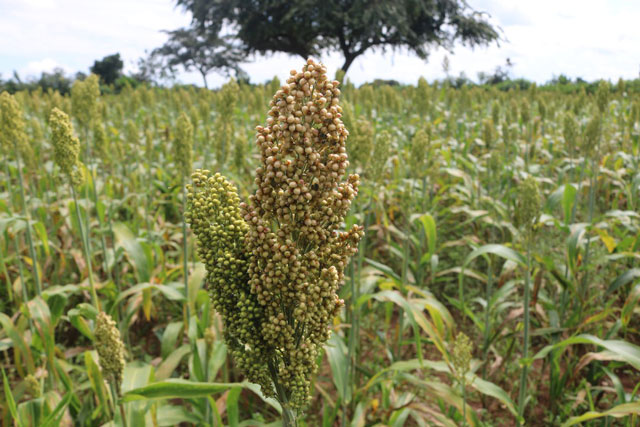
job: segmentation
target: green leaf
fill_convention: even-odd
[[[436,223],[433,217],[429,214],[424,214],[419,218],[423,226],[429,249],[429,256],[434,255],[436,251],[437,235]]]
[[[504,389],[493,383],[482,379],[482,378],[473,375],[469,382],[471,386],[481,393],[495,398],[502,402],[513,415],[517,417],[517,411],[514,403]]]
[[[564,186],[562,207],[563,205],[564,218],[565,224],[568,224],[571,219],[571,215],[576,196],[577,191],[573,185],[569,184],[565,184]]]
[[[94,357],[91,351],[85,351],[84,356],[86,370],[94,395],[96,395],[103,411],[107,412],[109,407],[108,400],[108,393],[105,387],[105,383],[100,369],[94,358]]]
[[[561,427],[567,427],[586,421],[602,417],[609,416],[616,418],[619,418],[631,415],[636,415],[640,414],[640,402],[635,402],[631,403],[627,403],[616,406],[604,412],[590,411],[580,416],[569,418]]]
[[[238,427],[239,421],[239,413],[238,402],[242,388],[240,387],[235,387],[230,390],[227,396],[226,404],[227,406],[227,414],[229,425],[229,427]]]
[[[167,357],[170,352],[174,349],[177,342],[179,335],[184,327],[184,322],[180,321],[181,322],[172,322],[167,325],[162,336],[161,345],[161,355],[163,359]]]
[[[462,266],[465,267],[473,260],[479,256],[487,254],[493,254],[514,262],[519,264],[523,266],[526,265],[526,260],[524,256],[514,250],[503,245],[497,244],[490,244],[482,246],[476,249],[467,256]]]
[[[50,253],[48,240],[47,233],[45,226],[43,223],[38,221],[33,224],[33,227],[38,235],[42,243],[43,248],[46,255],[49,256]]]
[[[386,265],[368,258],[365,258],[365,261],[370,265],[376,269],[383,273],[389,277],[394,279],[398,282],[402,281],[401,280],[400,276],[395,273],[392,268]]]
[[[124,249],[125,252],[133,264],[137,275],[138,282],[149,282],[151,277],[151,272],[150,263],[142,246],[135,237],[126,225],[122,223],[113,224],[113,230],[116,240],[116,244]]]
[[[348,376],[348,368],[350,364],[347,348],[343,340],[339,335],[334,333],[325,346],[325,351],[327,355],[332,372],[333,380],[342,402],[347,403],[351,401],[351,388]]]
[[[64,411],[68,405],[71,401],[74,395],[71,393],[66,393],[63,399],[62,398],[55,408],[47,417],[42,423],[42,427],[54,427],[60,425],[60,420],[64,414]]]
[[[621,287],[622,287],[631,282],[637,278],[640,278],[640,268],[632,268],[619,275],[609,287],[605,293],[605,297],[614,292]]]
[[[16,405],[11,389],[10,385],[5,373],[4,368],[2,368],[3,384],[4,391],[5,397],[6,402],[12,417],[17,423],[19,427],[22,425],[18,417],[17,409]]]
[[[185,344],[180,347],[172,352],[158,367],[156,371],[156,379],[161,380],[168,379],[184,357],[191,352],[190,344]]]
[[[183,398],[196,398],[209,396],[210,394],[219,393],[241,385],[237,383],[215,383],[193,382],[182,379],[171,379],[158,382],[142,387],[130,390],[125,393],[122,398],[123,403],[138,400],[160,399]]]
[[[23,338],[22,333],[17,330],[9,317],[5,313],[0,313],[0,324],[9,338],[10,338],[13,343],[15,349],[20,351],[27,364],[27,371],[31,373],[35,372],[35,367],[32,355],[30,350]]]
[[[602,347],[618,356],[618,357],[631,365],[636,369],[640,370],[640,347],[623,340],[603,340],[597,337],[587,334],[582,334],[545,347],[534,356],[534,359],[544,358],[550,352],[555,349],[563,349],[570,345],[579,344],[590,344]]]

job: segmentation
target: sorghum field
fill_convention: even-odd
[[[0,417],[6,426],[107,425],[140,426],[207,425],[393,426],[638,425],[640,409],[640,99],[622,83],[569,92],[538,88],[508,91],[419,81],[417,86],[342,84],[325,79],[323,66],[308,61],[286,81],[251,86],[231,81],[215,92],[195,87],[100,89],[95,75],[74,84],[71,95],[38,91],[1,94],[0,249],[0,354],[3,388]]]

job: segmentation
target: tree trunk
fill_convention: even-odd
[[[205,89],[208,89],[208,86],[206,77],[206,73],[202,71],[200,71],[200,72],[202,76]]]
[[[354,54],[349,55],[345,54],[345,60],[341,68],[344,72],[346,74],[349,68],[358,55],[352,55]]]

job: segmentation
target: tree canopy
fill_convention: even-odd
[[[237,48],[229,37],[219,37],[217,32],[205,31],[198,27],[184,28],[168,32],[170,37],[164,45],[152,51],[150,57],[156,60],[159,66],[171,74],[175,72],[176,67],[181,66],[187,71],[194,69],[201,74],[205,87],[207,87],[207,76],[211,71],[216,70],[228,75],[233,71],[237,75],[242,73],[238,64],[245,57],[243,52]]]
[[[123,65],[124,65],[119,53],[118,53],[104,57],[102,60],[96,60],[90,70],[93,73],[98,75],[106,85],[114,84],[118,78],[122,76]]]
[[[309,57],[337,51],[341,52],[344,58],[342,69],[346,72],[356,58],[370,49],[408,49],[424,60],[433,47],[453,48],[455,41],[473,47],[500,40],[498,32],[488,21],[488,15],[471,9],[464,0],[251,0],[177,0],[178,5],[191,12],[193,17],[192,30],[216,35],[223,31],[231,30],[231,35],[241,42],[246,54],[267,54],[275,52],[283,52],[300,56],[305,59]]]

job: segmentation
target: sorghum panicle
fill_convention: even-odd
[[[329,338],[329,323],[344,303],[338,298],[337,293],[349,257],[356,253],[358,243],[363,233],[362,227],[354,226],[348,231],[339,231],[358,189],[359,177],[351,174],[346,181],[341,181],[348,166],[345,142],[348,134],[340,118],[338,82],[328,80],[324,66],[309,59],[301,72],[292,71],[287,83],[274,95],[266,127],[259,126],[257,140],[263,163],[256,171],[257,190],[248,204],[241,204],[241,211],[250,228],[244,243],[250,256],[248,269],[252,291],[256,294],[265,314],[262,332],[265,339],[275,347],[275,369],[293,407],[302,408],[309,399],[310,378],[317,368],[315,361],[320,348]]]
[[[459,332],[453,344],[451,355],[452,363],[458,377],[462,378],[470,369],[470,364],[472,357],[473,344],[467,335],[462,332]]]
[[[124,345],[121,339],[120,333],[114,320],[107,314],[101,311],[97,315],[95,331],[94,332],[97,352],[99,357],[99,363],[102,369],[104,378],[115,386],[116,390],[120,391],[125,363],[124,352],[125,352]]]
[[[542,199],[537,181],[532,177],[528,177],[519,185],[517,205],[515,211],[515,222],[518,227],[522,227],[528,232],[532,231],[535,222],[539,216],[542,203]]]
[[[98,100],[100,95],[99,78],[96,74],[91,74],[84,81],[76,80],[74,83],[71,90],[72,111],[73,115],[81,126],[88,130],[91,122],[98,116]]]
[[[26,145],[28,140],[25,130],[25,124],[20,106],[14,97],[7,92],[0,93],[0,145],[5,150],[9,152],[14,150],[14,143],[22,152],[22,146]]]
[[[186,113],[182,112],[177,120],[174,143],[175,158],[175,162],[181,177],[188,177],[192,168],[192,157],[193,135],[193,127],[189,118]]]
[[[80,185],[82,181],[81,163],[78,157],[80,150],[80,143],[77,137],[73,135],[73,127],[68,115],[56,108],[53,108],[49,121],[51,129],[51,136],[54,149],[54,159],[56,163],[67,177],[72,185]]]
[[[207,266],[207,282],[214,305],[225,321],[225,338],[237,363],[246,373],[249,380],[260,384],[265,395],[285,399],[290,408],[299,409],[307,404],[310,394],[310,379],[317,369],[316,359],[321,347],[329,337],[329,323],[344,303],[336,296],[349,258],[357,251],[357,244],[363,233],[362,227],[354,226],[348,231],[338,231],[357,192],[359,181],[358,175],[350,175],[346,181],[341,181],[349,164],[345,144],[347,133],[341,120],[338,83],[327,79],[325,67],[309,59],[301,72],[293,71],[287,82],[273,97],[266,127],[257,126],[257,144],[263,164],[256,171],[256,190],[247,203],[240,203],[235,188],[218,174],[212,176],[207,170],[193,173],[193,185],[189,186],[189,211],[187,219],[199,240],[199,254]]]

